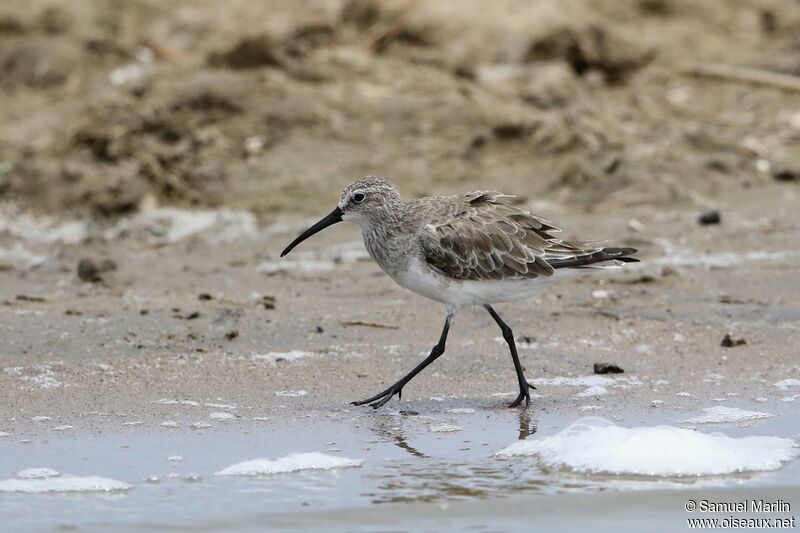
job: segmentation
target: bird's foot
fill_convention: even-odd
[[[358,406],[368,404],[375,409],[379,408],[388,403],[396,393],[400,399],[402,396],[402,385],[395,384],[382,392],[374,396],[364,400],[351,402],[352,405]]]
[[[530,389],[535,389],[537,388],[526,381],[520,383],[520,392],[516,399],[512,403],[507,406],[511,408],[518,407],[525,399],[525,407],[529,406],[531,402],[530,393]]]

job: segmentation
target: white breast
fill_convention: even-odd
[[[511,301],[527,297],[540,287],[562,277],[557,275],[546,278],[541,277],[532,279],[519,278],[504,280],[482,280],[478,281],[449,279],[437,273],[424,264],[418,259],[412,259],[409,264],[409,268],[392,276],[398,284],[414,292],[430,299],[450,305],[483,305]]]

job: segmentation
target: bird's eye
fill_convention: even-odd
[[[362,203],[365,199],[365,194],[363,193],[357,193],[352,196],[352,200],[356,203]]]

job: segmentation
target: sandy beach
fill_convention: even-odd
[[[49,426],[69,424],[77,429],[119,425],[129,416],[154,427],[175,407],[156,403],[160,399],[236,404],[253,416],[273,411],[339,410],[391,383],[426,354],[437,337],[445,308],[398,287],[367,257],[356,228],[336,227],[300,248],[296,256],[280,260],[277,254],[305,222],[258,228],[251,237],[229,239],[208,229],[174,243],[156,247],[142,235],[79,246],[59,245],[57,255],[32,272],[3,275],[4,372],[0,374],[3,414],[13,432],[38,434]],[[692,211],[650,213],[629,211],[624,216],[545,212],[555,220],[568,218],[575,234],[616,235],[615,242],[642,247],[642,263],[612,274],[587,276],[550,287],[535,299],[497,307],[514,329],[530,380],[543,379],[534,412],[599,401],[618,408],[697,407],[697,401],[752,402],[757,396],[780,400],[774,383],[797,375],[797,259],[795,196],[786,194],[767,216],[758,204],[726,210],[724,225],[699,226]],[[482,309],[466,309],[457,316],[448,353],[406,391],[402,403],[439,398],[464,398],[488,408],[501,407],[505,400],[491,395],[514,392],[514,370],[497,327]],[[617,364],[640,383],[597,398],[574,399],[575,388],[548,385],[546,380],[562,376],[587,376],[599,361]],[[81,281],[76,266],[85,257],[113,259],[118,266],[96,283]],[[731,347],[720,346],[726,334],[745,343]],[[631,230],[629,220],[637,220],[647,231]],[[30,421],[37,415],[52,417],[45,424]],[[282,391],[304,391],[292,397]]]
[[[528,410],[506,408],[516,394],[513,367],[497,328],[486,313],[467,309],[457,316],[446,355],[404,389],[404,396],[378,411],[348,405],[389,385],[423,357],[436,337],[443,309],[393,284],[365,255],[352,228],[332,231],[299,250],[295,262],[281,263],[277,253],[304,221],[260,228],[253,237],[224,240],[211,229],[159,247],[135,236],[81,246],[57,245],[56,255],[34,271],[2,277],[3,368],[0,377],[2,470],[12,472],[38,465],[84,475],[103,474],[136,486],[126,497],[134,509],[152,509],[155,524],[167,524],[166,508],[147,502],[173,483],[174,503],[197,512],[184,514],[178,523],[211,520],[208,510],[196,507],[186,490],[222,491],[212,474],[223,467],[249,459],[323,450],[367,461],[365,466],[322,481],[327,490],[307,500],[317,512],[338,512],[379,502],[441,502],[474,498],[514,498],[528,490],[554,492],[574,484],[587,494],[629,482],[638,488],[715,486],[760,491],[763,487],[795,485],[797,461],[770,473],[645,480],[633,476],[599,477],[537,469],[535,459],[526,456],[499,464],[490,455],[520,438],[555,434],[585,416],[598,416],[627,428],[665,424],[739,436],[764,435],[794,438],[797,434],[796,405],[800,400],[796,290],[797,222],[791,215],[796,198],[788,197],[766,217],[758,204],[727,209],[724,225],[698,226],[694,211],[628,212],[623,216],[547,212],[554,219],[570,218],[575,232],[593,231],[642,248],[642,263],[617,274],[585,277],[559,285],[528,301],[498,307],[515,330],[527,376],[538,388]],[[250,479],[232,488],[247,494],[216,511],[222,524],[244,530],[263,524],[259,512],[279,521],[277,501],[257,510]],[[59,513],[44,521],[30,508],[20,523],[30,526],[74,523],[89,527],[102,515],[113,524],[135,526],[115,513],[98,515],[93,502],[82,517]],[[264,490],[289,490],[290,515],[310,520],[296,493],[323,474],[311,478],[255,481]],[[79,280],[75,266],[86,257],[112,258],[118,267],[94,283]],[[595,362],[611,362],[626,370],[621,374],[593,375]],[[449,527],[458,529],[467,522],[447,514]],[[720,346],[726,334],[742,345]],[[426,481],[447,471],[446,480]],[[673,521],[684,513],[676,506]]]
[[[453,531],[586,530],[684,530],[693,518],[792,520],[800,506],[800,418],[800,215],[800,84],[799,13],[795,0],[748,0],[731,4],[675,0],[382,2],[378,0],[235,2],[116,2],[37,0],[0,5],[0,523],[15,531],[175,531]],[[530,409],[508,409],[518,390],[512,361],[497,326],[483,309],[462,309],[451,328],[446,353],[379,411],[350,404],[385,389],[426,356],[440,334],[445,308],[398,287],[369,259],[356,226],[337,225],[307,241],[282,260],[278,254],[297,234],[334,208],[345,184],[372,173],[391,177],[405,198],[493,189],[517,196],[514,204],[555,221],[567,237],[637,248],[640,264],[551,285],[528,300],[495,306],[514,332],[525,374],[537,388]],[[785,501],[790,507],[771,512],[708,513],[687,507],[689,502]],[[596,374],[597,363],[616,365],[622,373]]]

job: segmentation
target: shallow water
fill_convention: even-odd
[[[45,467],[76,476],[102,476],[133,484],[132,490],[109,493],[0,494],[0,517],[15,530],[47,530],[66,527],[94,530],[157,527],[163,529],[219,529],[255,530],[268,526],[297,530],[390,531],[422,530],[455,531],[506,531],[534,519],[570,531],[590,521],[600,529],[618,528],[620,519],[639,529],[650,524],[650,516],[639,507],[643,505],[685,527],[685,490],[705,498],[750,498],[769,493],[800,506],[800,460],[796,459],[773,471],[697,478],[657,478],[574,473],[540,466],[534,457],[497,458],[491,454],[518,440],[556,434],[576,419],[559,415],[511,410],[492,409],[447,413],[464,406],[443,402],[415,405],[420,413],[345,411],[313,414],[244,426],[236,422],[200,432],[177,429],[144,430],[138,426],[97,434],[78,434],[27,443],[5,439],[0,442],[0,473],[5,477],[26,468]],[[278,458],[294,452],[318,452],[365,461],[362,467],[257,477],[217,476],[213,473],[233,464],[261,457]],[[764,435],[795,437],[800,429],[800,414],[787,412],[743,426],[724,425],[702,430],[723,432],[731,436]],[[618,424],[632,426],[667,423],[679,426],[686,412],[628,413]],[[457,431],[431,431],[443,423],[462,428]]]

